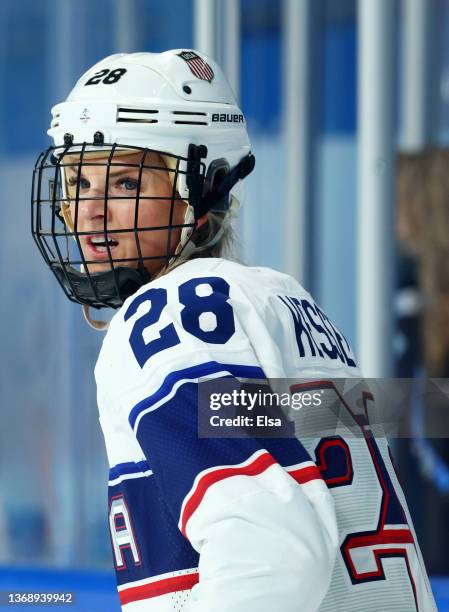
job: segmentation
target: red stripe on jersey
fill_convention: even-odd
[[[373,546],[385,544],[413,544],[414,542],[413,536],[409,529],[383,529],[380,533],[375,535],[356,536],[352,538],[349,546],[349,550],[356,548],[368,546]]]
[[[303,468],[299,468],[295,470],[287,472],[293,479],[300,484],[304,484],[310,481],[320,479],[318,480],[323,480],[321,474],[319,470],[316,466],[310,466],[310,465]]]
[[[205,474],[198,482],[197,486],[190,495],[190,497],[186,503],[181,518],[181,531],[186,537],[186,524],[200,504],[210,486],[220,481],[230,477],[239,475],[254,476],[263,472],[272,465],[278,463],[270,453],[266,452],[257,457],[253,462],[243,466],[239,466],[222,468],[218,468]]]
[[[198,572],[189,574],[171,577],[133,587],[126,588],[119,592],[119,598],[122,606],[135,601],[151,598],[178,591],[186,590],[190,589],[200,581]]]

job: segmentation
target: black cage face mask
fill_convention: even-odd
[[[190,145],[188,157],[176,156],[138,147],[124,146],[117,144],[98,147],[97,143],[70,144],[65,146],[51,147],[39,156],[33,174],[32,203],[32,233],[41,254],[67,296],[71,301],[97,308],[108,307],[117,308],[167,264],[180,256],[184,247],[176,249],[182,228],[195,229],[203,193],[205,166],[201,160],[207,153],[206,147]],[[189,201],[195,213],[195,220],[188,224],[184,222],[185,203],[177,191],[178,180],[181,174],[185,175],[186,184],[189,190]]]

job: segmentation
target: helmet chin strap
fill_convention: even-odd
[[[82,307],[83,316],[88,325],[93,329],[97,331],[107,331],[109,327],[109,321],[103,321],[92,318],[90,313],[91,309],[90,305],[83,304]],[[82,263],[80,266],[80,270],[83,274],[84,270],[84,266]]]
[[[85,320],[89,326],[97,331],[106,331],[109,326],[109,321],[103,321],[97,320],[92,318],[90,314],[90,306],[83,304],[82,307],[83,315]]]

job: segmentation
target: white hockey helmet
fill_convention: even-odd
[[[35,167],[32,201],[33,235],[46,262],[55,274],[66,294],[73,301],[98,308],[107,306],[116,308],[150,278],[141,256],[134,262],[115,261],[108,246],[110,271],[91,273],[81,249],[76,223],[70,218],[65,167],[73,164],[73,155],[78,156],[78,173],[92,152],[103,153],[109,164],[116,154],[141,151],[145,160],[145,152],[156,151],[163,155],[178,197],[188,203],[184,227],[175,252],[160,253],[165,265],[183,252],[187,245],[191,252],[195,247],[189,240],[199,218],[209,211],[229,212],[232,200],[231,193],[238,181],[249,174],[254,166],[245,120],[222,70],[213,60],[193,50],[178,49],[159,53],[114,54],[97,63],[80,78],[66,100],[53,107],[51,127],[48,131],[55,145],[40,155]],[[72,246],[67,244],[63,253],[60,238],[74,237],[80,253],[74,256]],[[103,234],[107,244],[106,214]],[[44,187],[47,183],[51,186],[47,194]],[[82,200],[77,189],[76,200]],[[135,226],[128,229],[137,234]]]

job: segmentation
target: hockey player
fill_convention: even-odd
[[[218,65],[193,50],[173,50],[162,53],[113,54],[82,75],[66,101],[54,107],[50,133],[55,142],[36,163],[33,187],[33,234],[41,253],[69,299],[81,304],[93,325],[92,309],[104,307],[119,309],[110,323],[95,370],[100,418],[109,460],[109,521],[120,602],[124,610],[218,612],[386,611],[435,610],[434,603],[403,495],[391,463],[387,442],[373,438],[366,418],[348,403],[332,379],[358,377],[354,356],[346,340],[295,279],[270,269],[246,267],[225,257],[232,230],[229,222],[238,205],[238,185],[255,167],[244,118]],[[238,437],[199,434],[199,380],[213,380],[216,400],[224,383],[283,381],[300,377],[309,381],[302,389],[327,391],[348,414],[359,436],[322,435],[302,436],[300,426],[291,437],[257,436],[247,431]],[[361,396],[364,411],[373,398],[367,392]]]

